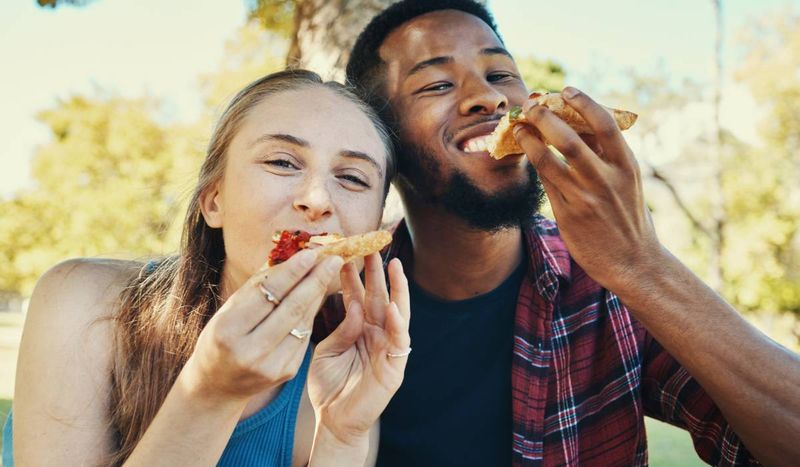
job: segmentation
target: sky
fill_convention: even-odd
[[[54,10],[39,8],[34,0],[19,0],[0,3],[0,113],[0,196],[7,196],[30,184],[29,166],[37,146],[49,142],[48,130],[35,120],[36,113],[75,93],[92,95],[101,90],[131,97],[146,95],[157,97],[164,105],[164,118],[189,121],[201,111],[197,76],[213,70],[221,61],[224,44],[245,21],[245,0],[96,0],[83,8],[63,7]],[[623,85],[629,69],[647,73],[661,66],[677,81],[685,77],[707,84],[713,80],[714,19],[711,1],[687,0],[566,0],[543,2],[532,0],[489,0],[506,44],[513,54],[552,59],[566,67],[568,83],[590,91],[610,90]],[[800,0],[722,0],[726,37],[725,65],[730,67],[736,64],[736,31],[753,18],[791,6],[800,11]],[[731,79],[726,79],[725,96],[723,107],[723,124],[737,131],[744,140],[757,141],[754,120],[758,114],[756,106]]]

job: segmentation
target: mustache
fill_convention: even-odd
[[[484,123],[491,122],[498,122],[504,116],[500,114],[489,115],[491,116],[482,117],[475,121],[457,128],[454,130],[450,131],[445,134],[445,143],[451,144],[456,134],[469,129],[473,127]]]

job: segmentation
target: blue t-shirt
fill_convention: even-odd
[[[391,401],[381,418],[378,466],[480,466],[511,465],[512,426],[511,371],[514,315],[521,283],[526,271],[525,261],[496,289],[483,295],[460,301],[446,301],[431,295],[412,282],[410,286],[412,318],[409,325],[413,351],[409,357],[403,384]]]

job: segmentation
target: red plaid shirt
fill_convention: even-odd
[[[679,363],[675,361],[631,315],[615,295],[599,286],[571,259],[554,223],[537,215],[531,227],[524,231],[529,263],[527,273],[520,290],[515,318],[514,347],[512,366],[512,448],[514,465],[648,465],[644,415],[649,416],[689,430],[699,457],[711,464],[722,465],[757,464],[728,424],[712,400]],[[316,339],[324,338],[342,319],[342,306],[327,306],[315,323]],[[394,240],[386,255],[386,260],[396,257],[411,258],[411,243],[405,223],[401,223],[395,231]]]

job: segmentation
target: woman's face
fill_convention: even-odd
[[[336,233],[351,235],[376,229],[381,219],[387,154],[381,139],[370,119],[351,101],[322,86],[313,86],[275,94],[266,98],[249,112],[228,148],[224,176],[204,197],[203,208],[205,219],[211,227],[222,228],[226,253],[225,275],[236,287],[263,266],[273,246],[272,237],[279,230],[303,230],[313,233]]]

